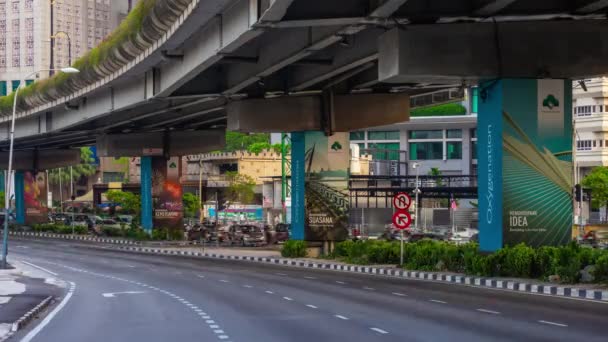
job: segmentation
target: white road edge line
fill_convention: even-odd
[[[497,315],[501,313],[500,312],[491,310],[483,309],[480,308],[475,310],[477,311],[485,313],[493,314]]]
[[[349,320],[349,318],[341,315],[336,315],[338,314],[334,315],[335,317],[343,320]]]
[[[384,330],[377,328],[374,327],[370,328],[370,329],[381,334],[388,334],[388,332]]]
[[[69,282],[70,286],[70,289],[67,294],[58,306],[50,313],[46,316],[44,320],[26,335],[20,342],[29,342],[36,337],[39,332],[51,321],[68,302],[71,298],[76,288],[76,284],[72,282]]]
[[[21,262],[30,266],[38,269],[48,273],[54,276],[58,276],[58,274],[40,266],[35,265],[26,261],[21,260]]]
[[[542,320],[540,320],[537,322],[544,324],[546,324],[556,326],[562,327],[566,327],[569,325],[554,322]]]

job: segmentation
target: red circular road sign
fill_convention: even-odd
[[[408,228],[411,224],[411,217],[408,211],[397,211],[393,216],[392,221],[395,227],[399,229],[404,229]]]
[[[406,193],[402,192],[400,193],[399,193],[393,197],[393,205],[395,209],[400,210],[407,210],[410,206],[412,201],[410,196]]]

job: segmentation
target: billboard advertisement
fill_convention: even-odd
[[[182,228],[183,211],[182,194],[182,189],[179,181],[180,157],[173,157],[166,159],[163,157],[154,157],[152,160],[152,167],[153,173],[152,178],[153,214],[153,221],[154,227],[161,228]]]
[[[25,213],[25,224],[39,224],[48,222],[47,191],[46,172],[36,172],[26,171],[24,174],[24,191]]]
[[[305,240],[312,241],[340,241],[348,238],[348,214],[349,210],[348,197],[348,169],[350,164],[349,133],[338,133],[328,136],[323,132],[310,132],[305,133],[304,141],[305,153],[305,171],[306,175],[305,190],[305,217],[304,224]]]
[[[571,155],[572,147],[572,117],[571,82],[566,80],[544,79],[535,80],[503,79],[492,85],[488,90],[485,102],[480,103],[480,112],[478,128],[479,146],[480,245],[483,250],[495,250],[505,245],[512,246],[521,242],[534,246],[566,244],[570,239],[573,218],[571,197],[573,184]]]

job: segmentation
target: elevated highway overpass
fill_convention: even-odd
[[[250,99],[264,99],[281,108],[281,116],[290,117],[280,99],[289,97],[310,98],[329,92],[339,95],[364,96],[368,94],[416,94],[438,88],[471,83],[482,77],[576,77],[608,71],[608,66],[599,62],[608,52],[600,34],[606,30],[605,12],[608,5],[604,1],[442,0],[204,0],[157,0],[140,34],[120,46],[117,52],[107,56],[93,72],[72,76],[76,80],[58,90],[47,90],[44,95],[22,102],[19,107],[16,135],[16,149],[34,149],[61,148],[93,143],[100,134],[194,130],[226,127],[229,110],[234,103]],[[9,111],[3,110],[0,119],[0,148],[7,149]],[[301,128],[327,129],[322,115],[318,115]],[[260,107],[236,107],[247,116],[257,115],[249,112]],[[266,123],[271,130],[281,125]],[[238,130],[248,128],[233,124]],[[250,127],[259,131],[264,127]]]
[[[52,150],[97,143],[103,156],[141,154],[147,147],[166,156],[218,149],[225,129],[249,132],[274,131],[346,131],[408,120],[409,96],[434,90],[480,84],[479,191],[482,250],[495,250],[501,246],[509,208],[538,206],[538,210],[512,210],[516,213],[534,213],[539,233],[551,225],[548,241],[562,244],[572,217],[570,200],[571,170],[553,156],[571,150],[571,79],[608,73],[608,21],[608,1],[598,0],[263,0],[149,0],[144,22],[101,58],[89,59],[80,75],[66,76],[53,86],[27,91],[19,102],[16,148],[39,157]],[[149,159],[142,163],[142,223],[151,230],[152,165]],[[516,169],[522,167],[552,202],[534,201],[534,193],[508,201],[508,194],[535,190],[517,183]],[[304,137],[300,134],[297,152],[292,143],[292,158],[303,158],[291,172],[301,188],[291,203],[304,203]],[[0,149],[7,150],[10,115],[8,109],[0,107]],[[303,205],[292,211],[295,238],[303,238]],[[509,167],[503,169],[503,154],[516,158]],[[505,143],[503,134],[520,135]],[[536,156],[530,160],[523,151]]]

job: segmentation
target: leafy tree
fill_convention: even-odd
[[[271,145],[267,142],[258,142],[251,144],[247,149],[247,151],[251,153],[258,154],[265,150],[269,150],[271,147]]]
[[[184,193],[182,199],[186,218],[187,217],[195,217],[197,212],[200,210],[200,198],[197,196],[191,193]]]
[[[247,134],[236,132],[226,131],[226,146],[225,150],[227,151],[248,150],[250,146],[256,143],[270,143],[270,134],[266,133]]]
[[[118,190],[111,190],[106,193],[106,198],[111,202],[119,204],[121,208],[121,212],[128,213],[139,216],[141,208],[141,199],[139,195],[129,192]]]
[[[86,147],[80,147],[80,155],[81,163],[73,166],[72,167],[72,180],[76,181],[84,176],[89,176],[95,174],[96,170],[96,166],[94,164],[95,160],[93,157],[93,153],[90,148]],[[54,184],[59,184],[61,178],[61,182],[65,185],[70,183],[70,166],[61,168],[49,170],[49,183]]]
[[[229,201],[234,202],[238,202],[244,204],[248,204],[253,202],[255,195],[254,188],[256,184],[254,179],[247,175],[240,174],[236,172],[229,172],[226,174],[230,184],[227,190],[227,196]]]
[[[5,191],[0,191],[0,208],[5,208]]]
[[[592,205],[597,208],[602,206],[608,203],[608,167],[599,166],[601,167],[596,167],[583,179],[582,183],[583,187],[590,189],[592,194]]]

